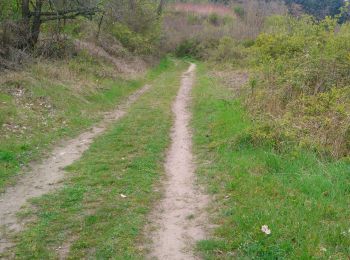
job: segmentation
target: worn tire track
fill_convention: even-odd
[[[29,199],[41,196],[59,187],[64,177],[64,168],[80,158],[84,152],[88,149],[94,138],[103,133],[109,125],[125,116],[129,107],[144,93],[151,87],[147,85],[134,93],[122,104],[113,111],[106,114],[103,120],[89,131],[86,132],[71,140],[64,142],[53,150],[48,158],[39,163],[35,163],[30,166],[31,170],[20,179],[17,184],[7,189],[4,193],[0,195],[0,254],[13,245],[13,243],[10,238],[17,232],[22,230],[24,227],[23,223],[19,222],[16,215]]]
[[[193,252],[196,241],[205,238],[205,231],[204,226],[206,219],[204,208],[207,204],[208,199],[195,184],[195,168],[193,163],[192,146],[192,137],[189,125],[191,118],[191,114],[187,108],[191,100],[191,91],[194,81],[196,65],[192,63],[187,72],[184,73],[179,92],[173,105],[173,111],[175,120],[171,135],[172,142],[167,155],[165,165],[166,175],[167,179],[164,185],[165,191],[164,197],[153,213],[152,218],[156,220],[151,225],[158,228],[149,236],[153,243],[149,257],[150,258],[173,260],[190,259],[197,259]]]

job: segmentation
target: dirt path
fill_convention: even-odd
[[[191,90],[194,80],[196,66],[192,63],[188,70],[183,76],[181,86],[173,107],[173,112],[175,116],[175,120],[171,135],[172,143],[167,155],[165,166],[167,177],[165,185],[165,194],[159,206],[152,215],[156,223],[151,224],[159,228],[151,235],[153,244],[149,258],[182,260],[180,259],[198,259],[192,252],[196,241],[205,238],[205,234],[203,226],[206,219],[204,208],[207,203],[207,197],[200,192],[199,188],[195,186],[195,168],[193,162],[191,133],[189,126],[191,115],[188,110],[188,106],[191,100]]]
[[[20,231],[23,227],[23,223],[18,222],[16,214],[27,201],[29,199],[40,196],[47,193],[60,186],[60,182],[64,179],[64,172],[63,168],[71,164],[82,156],[83,153],[88,149],[94,138],[104,132],[109,125],[124,116],[128,107],[133,103],[144,93],[151,87],[147,85],[141,89],[132,94],[124,103],[111,112],[106,114],[104,120],[89,131],[82,134],[76,138],[65,142],[53,150],[49,157],[40,162],[30,166],[31,170],[22,177],[15,186],[8,188],[4,193],[0,195],[0,253],[4,252],[4,250],[13,245],[9,239],[14,232]]]

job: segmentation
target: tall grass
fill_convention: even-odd
[[[240,5],[227,6],[215,5],[191,4],[182,4],[170,5],[164,19],[163,25],[164,39],[162,46],[167,51],[173,51],[182,44],[189,45],[187,53],[198,58],[207,58],[206,50],[216,46],[223,37],[230,37],[240,41],[255,39],[259,33],[263,30],[266,18],[270,15],[277,14],[285,14],[287,9],[283,4],[273,1],[269,2],[253,0],[249,0]],[[237,13],[238,8],[241,12]]]
[[[222,86],[214,79],[208,76],[208,71],[201,65],[198,70],[197,84],[194,90],[194,130],[195,150],[198,154],[199,164],[198,173],[204,183],[208,185],[208,189],[214,196],[211,211],[212,221],[217,225],[211,238],[200,242],[197,246],[207,259],[340,259],[346,259],[350,253],[350,244],[349,221],[350,213],[348,205],[350,201],[349,192],[350,180],[349,176],[350,166],[349,161],[322,161],[315,153],[300,149],[278,151],[268,144],[252,144],[251,140],[245,135],[254,125],[243,105],[228,88]],[[269,235],[261,231],[265,224],[272,231]]]

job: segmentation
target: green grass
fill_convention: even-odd
[[[17,180],[13,177],[20,173],[22,166],[33,160],[40,158],[54,143],[63,138],[75,136],[101,119],[103,111],[111,110],[122,100],[166,69],[167,63],[165,59],[159,66],[152,70],[144,77],[132,80],[127,80],[113,77],[116,73],[114,68],[81,53],[79,56],[71,60],[49,64],[37,64],[23,72],[17,73],[4,83],[0,85],[0,193],[7,186]],[[24,91],[20,97],[16,96],[17,91]]]
[[[142,97],[129,111],[128,115],[109,129],[106,134],[96,139],[90,148],[79,161],[68,167],[68,173],[63,189],[34,200],[35,209],[31,212],[25,212],[24,216],[35,220],[30,223],[25,231],[16,237],[18,244],[14,250],[17,259],[57,259],[57,249],[69,240],[71,244],[69,259],[133,259],[142,257],[142,251],[137,247],[138,241],[142,236],[142,231],[149,211],[154,200],[160,195],[152,189],[160,178],[163,171],[164,154],[169,142],[169,133],[172,122],[171,104],[177,92],[180,82],[181,73],[186,69],[187,65],[181,62],[171,63],[167,61],[160,64],[156,74],[152,75],[152,89]],[[124,194],[128,198],[122,198],[119,194]]]
[[[229,89],[222,87],[215,79],[208,76],[205,66],[199,65],[197,84],[194,93],[194,117],[193,121],[195,146],[199,162],[198,174],[203,182],[208,185],[209,192],[214,195],[211,211],[212,221],[219,226],[213,232],[211,239],[198,242],[198,247],[207,259],[340,259],[346,259],[350,254],[350,163],[346,161],[323,161],[311,152],[287,148],[281,153],[268,146],[254,146],[245,133],[254,126],[239,100],[235,99]],[[261,230],[262,225],[268,225],[271,230],[271,235],[264,234]]]

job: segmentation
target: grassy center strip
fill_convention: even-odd
[[[213,222],[217,225],[212,238],[199,243],[199,248],[208,259],[311,259],[315,258],[334,259],[346,259],[350,254],[349,206],[350,164],[345,161],[321,161],[314,153],[291,147],[279,152],[266,145],[257,145],[252,142],[249,135],[249,129],[254,126],[239,102],[230,90],[222,86],[213,78],[209,77],[205,66],[199,65],[197,85],[194,89],[194,120],[193,118],[195,149],[199,162],[198,173],[207,185],[214,198],[212,209]]]
[[[164,72],[153,79],[151,90],[143,96],[129,111],[128,115],[111,128],[107,133],[97,139],[80,160],[68,168],[69,174],[63,189],[33,201],[36,209],[25,215],[36,220],[30,223],[25,231],[18,236],[18,243],[15,252],[17,259],[55,259],[60,256],[78,259],[86,258],[111,259],[109,258],[127,259],[140,257],[141,252],[136,245],[136,241],[140,238],[147,216],[153,201],[160,195],[153,191],[154,184],[159,180],[163,170],[163,163],[165,152],[169,142],[169,133],[172,122],[171,104],[177,92],[180,82],[180,76],[187,65],[179,62],[173,63],[168,62],[162,64]]]
[[[106,65],[98,60],[94,60],[81,54],[68,62],[59,62],[47,64],[37,64],[27,71],[15,73],[7,76],[7,80],[3,79],[0,83],[0,192],[4,191],[6,187],[16,182],[16,177],[29,162],[42,158],[44,153],[51,149],[56,142],[62,139],[74,137],[98,122],[103,118],[103,112],[112,110],[128,96],[161,73],[165,66],[161,65],[149,71],[146,76],[135,79],[126,79],[111,77],[111,75],[116,74],[114,67]]]

